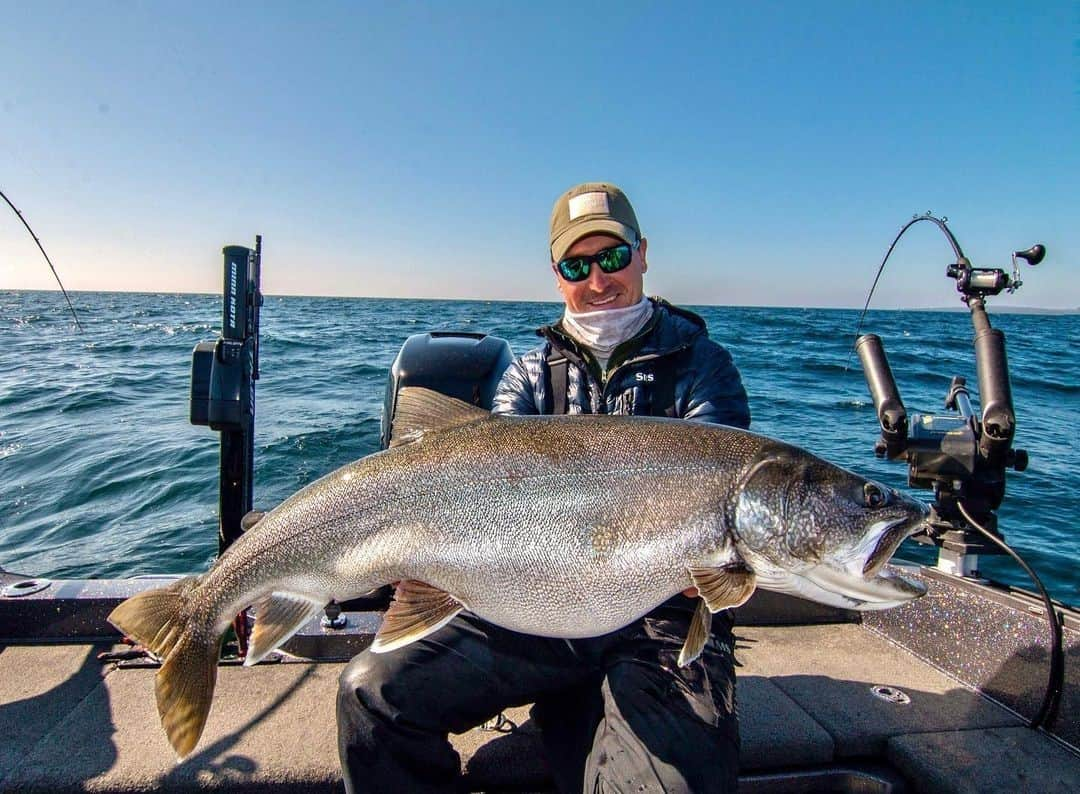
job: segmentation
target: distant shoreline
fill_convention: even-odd
[[[266,299],[295,298],[329,300],[369,300],[447,302],[488,304],[495,303],[523,303],[543,305],[562,306],[558,300],[532,300],[463,298],[309,295],[282,294],[263,294]],[[680,302],[678,304],[691,308],[698,306],[713,308],[847,311],[861,311],[861,307],[740,304],[710,304]],[[1017,314],[1067,316],[1080,315],[1080,307],[1068,308],[1051,308],[1009,305],[1005,303],[993,302],[988,306],[992,314]],[[133,295],[144,296],[160,295],[179,296],[221,296],[221,292],[159,292],[104,290],[68,290],[69,295],[91,294]],[[934,307],[870,308],[868,312],[968,312],[963,305]],[[60,289],[36,289],[32,290],[0,288],[0,293],[60,293]]]

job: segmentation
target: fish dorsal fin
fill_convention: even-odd
[[[291,637],[324,606],[326,602],[295,593],[276,591],[255,602],[255,624],[250,638],[248,650],[244,662],[244,666],[253,666]]]
[[[406,645],[432,633],[448,623],[464,606],[451,595],[440,589],[419,581],[407,580],[397,584],[393,601],[384,616],[382,623],[370,648],[375,653],[387,652]]]
[[[266,512],[258,510],[253,510],[246,513],[241,519],[241,530],[245,532],[253,528],[265,516]]]
[[[710,635],[712,619],[712,613],[704,599],[699,599],[698,605],[693,616],[685,641],[677,662],[679,667],[685,667],[699,657]]]
[[[404,387],[398,392],[392,424],[391,447],[409,443],[416,440],[424,433],[434,430],[464,425],[491,416],[490,412],[464,401],[421,387]]]
[[[689,574],[701,597],[707,605],[709,610],[714,613],[727,608],[737,607],[747,601],[755,589],[756,579],[753,571],[742,560],[736,560],[720,566],[688,567]]]

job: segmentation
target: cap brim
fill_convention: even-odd
[[[552,262],[557,262],[563,258],[568,250],[579,240],[589,235],[602,233],[614,236],[629,244],[633,244],[638,239],[638,235],[632,228],[611,219],[597,219],[583,222],[573,226],[563,232],[551,245]]]

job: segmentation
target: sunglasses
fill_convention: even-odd
[[[640,247],[640,239],[632,244],[622,244],[601,250],[594,254],[570,257],[560,260],[557,264],[558,271],[565,280],[571,282],[579,282],[588,278],[593,263],[597,264],[603,273],[610,274],[618,272],[626,268],[632,261],[633,252]]]

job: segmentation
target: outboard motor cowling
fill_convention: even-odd
[[[381,422],[381,448],[386,449],[389,445],[399,390],[407,386],[427,388],[489,410],[501,375],[513,360],[511,348],[505,339],[485,334],[464,332],[429,332],[410,336],[403,345],[390,369]]]

